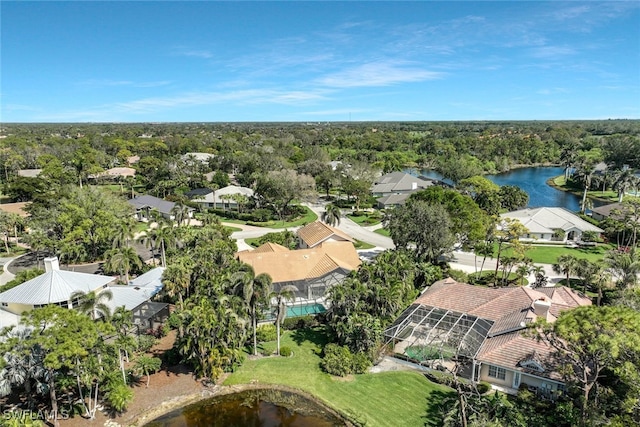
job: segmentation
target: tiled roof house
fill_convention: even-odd
[[[300,248],[312,248],[322,243],[331,241],[344,242],[349,242],[353,243],[355,240],[345,233],[338,229],[330,226],[329,225],[319,221],[315,221],[299,229],[297,233]]]
[[[543,316],[549,322],[555,321],[562,311],[591,304],[590,299],[566,287],[556,287],[531,289],[524,287],[498,288],[484,288],[456,282],[452,279],[445,279],[430,286],[385,332],[386,339],[395,344],[396,352],[411,355],[412,347],[438,344],[449,348],[454,347],[473,363],[473,380],[486,382],[510,390],[517,390],[521,383],[548,395],[564,388],[561,378],[554,369],[551,357],[552,349],[545,344],[523,334],[528,324]]]
[[[237,252],[236,256],[239,260],[252,266],[256,275],[266,273],[272,277],[274,288],[277,291],[286,285],[292,285],[297,289],[296,297],[310,300],[323,297],[326,289],[340,282],[353,270],[357,269],[361,262],[352,243],[348,241],[333,241],[320,243],[312,248],[292,250],[274,243],[266,243],[254,250]]]
[[[599,234],[604,231],[600,228],[584,220],[566,209],[558,207],[542,207],[538,208],[529,208],[502,214],[501,217],[506,218],[515,219],[521,222],[528,230],[528,234],[520,238],[524,240],[538,240],[577,241],[581,240],[582,233],[589,231]],[[555,230],[562,230],[564,233],[564,239],[556,239],[553,235]]]

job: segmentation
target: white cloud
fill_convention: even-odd
[[[126,80],[95,79],[84,80],[77,84],[84,86],[101,87],[108,87],[125,86],[145,88],[148,87],[156,87],[168,85],[172,81],[160,81],[138,82]]]
[[[317,83],[325,86],[342,88],[355,87],[365,87],[369,86],[373,87],[386,86],[402,83],[415,82],[438,79],[443,77],[444,73],[431,71],[418,68],[405,66],[403,63],[383,62],[373,62],[364,64],[325,76],[317,80]]]
[[[576,54],[576,51],[572,48],[565,46],[544,46],[531,49],[531,54],[533,57],[546,59],[549,58],[555,58],[568,56]]]

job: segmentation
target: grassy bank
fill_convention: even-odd
[[[559,256],[564,255],[571,255],[579,259],[586,259],[592,262],[602,261],[606,252],[613,247],[610,245],[600,244],[595,247],[573,248],[566,247],[562,245],[554,246],[534,245],[526,252],[526,256],[532,259],[533,263],[555,264]],[[502,256],[511,256],[511,250],[508,248],[502,251]],[[497,256],[497,243],[494,250],[494,256]]]
[[[226,380],[225,385],[250,383],[265,384],[280,384],[300,389],[315,396],[323,402],[354,419],[358,423],[369,426],[440,426],[439,407],[442,400],[450,393],[449,389],[430,382],[420,373],[408,371],[398,371],[358,375],[345,378],[335,378],[321,371],[319,353],[325,343],[323,333],[317,330],[304,330],[285,333],[281,343],[292,348],[294,355],[290,358],[272,357],[246,361],[238,371],[234,373]]]

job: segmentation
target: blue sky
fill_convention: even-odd
[[[601,2],[357,2],[77,2],[24,2],[1,1],[1,55],[0,120],[5,122],[318,121],[514,120],[640,118],[640,3],[636,1]]]

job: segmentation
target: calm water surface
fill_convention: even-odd
[[[344,426],[344,422],[330,414],[314,402],[294,394],[278,391],[273,394],[262,391],[247,391],[229,395],[216,397],[176,410],[149,423],[144,427],[252,427],[256,426],[265,427],[325,427]],[[288,403],[275,404],[266,400],[284,401]]]
[[[530,198],[528,207],[563,207],[571,211],[579,211],[580,207],[581,197],[573,194],[558,190],[546,184],[546,181],[550,178],[564,174],[564,168],[560,167],[529,167],[517,169],[504,173],[493,175],[486,175],[487,178],[499,185],[514,185],[519,187],[528,193]],[[425,176],[432,178],[441,179],[441,175],[434,171],[430,170],[424,170],[419,172]],[[594,200],[594,207],[601,204]]]

